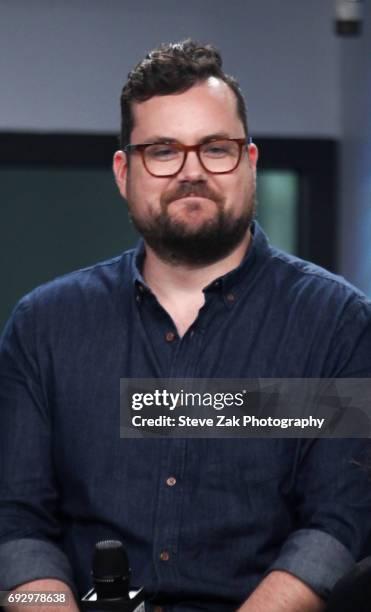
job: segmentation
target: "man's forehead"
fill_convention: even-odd
[[[211,76],[204,81],[204,86],[208,88],[210,91],[221,92],[226,91],[226,90],[230,91],[230,87],[222,79],[212,76]]]
[[[156,133],[170,125],[185,123],[190,127],[201,122],[206,125],[214,120],[226,122],[240,123],[237,110],[237,99],[232,89],[221,79],[214,77],[210,77],[205,80],[197,83],[185,91],[172,94],[154,96],[143,102],[132,102],[132,109],[134,124],[134,130],[139,130],[143,127],[149,128],[151,132],[156,128]]]

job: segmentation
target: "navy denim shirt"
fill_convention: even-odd
[[[68,582],[80,595],[90,587],[91,554],[96,540],[117,537],[125,542],[133,573],[133,584],[144,585],[154,601],[178,610],[204,609],[233,610],[250,594],[267,572],[275,568],[293,573],[325,598],[336,580],[360,557],[367,553],[371,510],[370,481],[363,467],[368,440],[248,439],[119,439],[119,377],[214,377],[218,378],[291,377],[369,377],[371,373],[371,306],[364,296],[338,277],[270,247],[260,227],[255,224],[253,242],[241,266],[204,288],[205,302],[197,318],[181,340],[172,321],[145,284],[140,272],[144,245],[115,259],[64,276],[35,290],[20,301],[2,336],[0,353],[0,590],[40,577],[56,577]]]

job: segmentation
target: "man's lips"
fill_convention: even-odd
[[[202,200],[215,201],[211,198],[206,196],[194,195],[190,194],[190,195],[183,196],[179,196],[179,197],[174,199],[171,203],[183,200],[192,201],[198,201]]]
[[[209,202],[213,203],[219,207],[223,205],[224,199],[210,190],[206,189],[196,189],[186,189],[175,191],[171,193],[166,194],[162,199],[162,205],[165,209],[169,206],[174,203],[181,203],[188,204],[192,202],[200,204],[204,203]]]

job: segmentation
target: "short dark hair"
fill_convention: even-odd
[[[157,48],[151,51],[129,74],[121,94],[121,122],[120,145],[122,149],[129,143],[134,124],[132,109],[132,101],[142,102],[154,96],[185,92],[194,85],[207,79],[212,76],[223,80],[232,90],[236,97],[238,115],[242,122],[247,137],[248,133],[246,106],[240,86],[235,78],[224,73],[222,69],[222,59],[218,50],[211,44],[203,45],[190,39],[177,43],[163,43]]]

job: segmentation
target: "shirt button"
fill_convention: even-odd
[[[142,284],[139,284],[138,287],[139,291],[143,293],[144,292],[144,288]]]
[[[226,297],[227,301],[231,303],[235,301],[235,295],[233,293],[230,293],[226,294]]]
[[[172,477],[168,477],[166,481],[166,484],[170,487],[174,486],[176,483],[176,478],[171,476]]]
[[[137,303],[140,303],[141,301],[141,296],[139,295],[137,295],[136,298]]]
[[[167,342],[173,342],[175,339],[175,333],[171,331],[169,331],[165,334],[165,338]]]
[[[170,555],[168,551],[165,550],[160,553],[160,560],[164,561],[168,561],[170,559]]]

